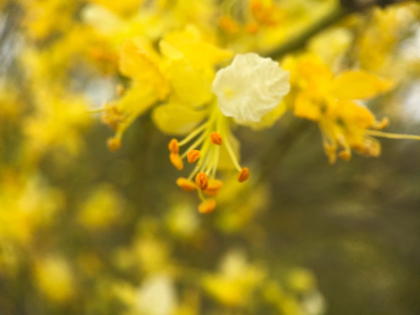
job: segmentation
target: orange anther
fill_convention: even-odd
[[[250,34],[254,34],[258,32],[259,31],[259,27],[257,23],[253,22],[249,23],[245,26],[245,28],[246,32]]]
[[[191,150],[187,155],[187,159],[189,163],[193,163],[197,161],[200,157],[200,151],[196,150]]]
[[[205,214],[207,214],[213,212],[216,206],[216,201],[213,199],[207,199],[200,203],[200,204],[198,208],[200,213]]]
[[[208,178],[206,174],[207,173],[201,172],[196,175],[195,181],[198,187],[202,190],[206,190],[208,187]]]
[[[340,151],[338,155],[339,155],[339,157],[345,161],[350,161],[351,157],[351,152],[349,151]]]
[[[249,178],[250,174],[249,169],[246,167],[244,167],[240,172],[238,177],[238,181],[240,182],[244,182],[245,181]]]
[[[373,128],[377,130],[381,130],[386,128],[388,127],[390,122],[388,118],[386,117],[384,117],[380,122],[376,122],[373,126]]]
[[[120,84],[118,84],[116,88],[116,92],[118,97],[120,97],[124,94],[125,90],[125,89],[124,85]]]
[[[215,132],[213,132],[210,134],[210,138],[213,143],[217,145],[221,145],[222,143],[222,137],[219,133]]]
[[[103,123],[108,126],[115,131],[117,130],[120,124],[124,119],[124,118],[121,113],[118,109],[114,104],[106,104],[101,118]]]
[[[234,34],[238,32],[239,30],[239,26],[237,22],[235,21],[230,17],[225,15],[225,16],[220,17],[219,21],[219,25],[221,29],[230,34]]]
[[[197,188],[196,184],[192,181],[188,179],[181,177],[177,179],[176,184],[185,191],[188,192],[190,192],[196,190]]]
[[[257,11],[262,9],[262,4],[260,0],[252,0],[250,4],[251,11]]]
[[[169,142],[168,147],[169,151],[174,154],[179,154],[179,145],[177,140],[175,139],[173,139]]]
[[[221,180],[215,179],[210,179],[209,182],[207,189],[204,192],[209,196],[216,196],[223,185],[223,183]]]
[[[171,153],[170,156],[170,160],[172,164],[173,164],[176,169],[181,170],[183,169],[183,162],[181,158],[178,154]]]
[[[118,138],[112,137],[114,138],[109,138],[107,142],[108,149],[113,152],[117,151],[121,146],[121,140]]]

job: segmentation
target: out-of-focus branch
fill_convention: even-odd
[[[331,26],[350,14],[363,11],[373,6],[377,5],[383,7],[393,4],[405,2],[409,0],[341,0],[339,4],[327,15],[324,18],[310,26],[307,30],[303,31],[300,35],[275,49],[265,54],[273,59],[277,59],[290,52],[303,48],[310,39],[318,33]]]

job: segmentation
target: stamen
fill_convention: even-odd
[[[204,133],[186,150],[182,156],[182,158],[185,158],[191,150],[195,149],[198,146],[204,141],[206,137],[206,133]]]
[[[373,136],[385,138],[394,139],[416,140],[420,140],[420,136],[418,135],[412,135],[398,134],[383,132],[375,130],[366,130],[366,133]]]
[[[336,153],[337,149],[336,147],[331,145],[327,143],[324,143],[324,150],[328,158],[330,164],[335,164],[336,160]]]
[[[183,162],[181,158],[178,154],[171,153],[170,156],[170,160],[172,164],[173,164],[176,169],[181,170],[183,169]]]
[[[223,183],[221,180],[215,179],[210,179],[209,181],[208,188],[204,191],[206,195],[211,196],[216,196],[223,185]]]
[[[258,32],[259,31],[259,27],[257,23],[253,22],[249,22],[251,23],[248,23],[245,27],[246,32],[250,34],[254,34]]]
[[[109,138],[107,142],[108,149],[113,152],[114,152],[120,149],[121,145],[121,139],[117,137],[111,137],[113,138]]]
[[[191,192],[196,190],[197,188],[196,184],[190,180],[189,180],[185,178],[181,177],[177,179],[176,184],[185,191],[187,192]]]
[[[200,189],[204,191],[205,190],[208,188],[208,178],[205,172],[199,172],[196,176],[195,181],[197,185]]]
[[[381,130],[386,128],[388,127],[390,122],[388,118],[386,117],[384,117],[381,121],[377,122],[375,122],[374,126],[373,124],[373,128],[377,130]]]
[[[247,167],[243,167],[245,168],[242,168],[239,174],[238,179],[239,182],[243,182],[247,180],[249,178],[250,174],[250,172],[248,168]]]
[[[234,152],[228,139],[224,139],[227,140],[224,142],[228,153],[236,169],[237,169],[240,173],[242,169],[238,162]]]
[[[187,158],[188,162],[192,164],[193,163],[194,163],[199,159],[201,154],[200,151],[196,150],[192,150],[188,152]]]
[[[213,199],[207,199],[203,201],[202,201],[199,206],[198,209],[201,214],[208,214],[214,211],[214,210],[216,206],[216,201]]]
[[[125,88],[123,84],[118,84],[116,88],[116,92],[118,97],[120,97],[124,94],[125,90]]]
[[[108,126],[113,130],[117,130],[124,121],[124,118],[122,114],[115,105],[111,104],[107,104],[103,109],[98,109],[97,112],[101,111],[102,113],[101,119],[104,124]]]
[[[193,131],[186,137],[181,141],[179,142],[179,146],[183,146],[195,137],[202,131],[207,127],[208,123],[205,123]]]
[[[351,151],[349,150],[344,150],[339,152],[339,157],[345,161],[350,161],[351,157]]]
[[[222,136],[217,132],[213,132],[210,134],[210,138],[213,144],[220,145],[222,144]]]
[[[238,32],[240,29],[238,23],[235,21],[230,17],[226,15],[220,17],[218,22],[220,28],[224,31],[230,34],[234,34]]]
[[[178,139],[173,139],[169,142],[168,147],[169,151],[174,154],[179,154],[179,144],[177,140]]]

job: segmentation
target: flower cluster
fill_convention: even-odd
[[[289,73],[282,70],[278,63],[268,58],[263,58],[253,53],[236,55],[230,65],[216,72],[216,66],[226,62],[232,58],[232,52],[224,50],[205,40],[196,27],[189,27],[184,30],[167,33],[159,43],[160,55],[155,51],[150,42],[143,38],[137,38],[126,41],[122,49],[119,66],[122,74],[131,78],[133,82],[117,101],[107,104],[103,109],[103,121],[117,132],[115,136],[109,139],[108,146],[113,151],[120,147],[123,133],[133,120],[151,107],[155,106],[152,116],[156,126],[165,133],[175,135],[187,135],[181,140],[172,139],[169,144],[170,162],[179,170],[184,169],[184,160],[196,165],[188,177],[180,177],[176,184],[186,191],[197,191],[202,202],[199,207],[200,213],[208,213],[213,211],[216,205],[216,201],[205,197],[215,197],[224,183],[215,177],[219,167],[237,169],[239,182],[247,181],[250,172],[248,168],[240,166],[237,141],[231,131],[231,124],[259,123],[262,118],[278,106],[289,90]]]

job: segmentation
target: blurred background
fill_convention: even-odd
[[[208,216],[197,212],[197,196],[185,193],[174,184],[178,174],[168,161],[167,144],[171,138],[157,129],[149,111],[138,117],[125,133],[123,146],[116,153],[108,150],[106,140],[113,133],[101,122],[100,115],[87,112],[115,98],[117,84],[126,81],[118,72],[118,51],[126,38],[141,34],[156,42],[166,31],[193,23],[215,38],[220,45],[236,51],[274,52],[276,58],[306,50],[316,54],[333,70],[355,67],[396,80],[397,84],[392,92],[377,98],[367,104],[377,117],[390,117],[390,132],[420,135],[420,4],[415,1],[394,2],[313,0],[285,1],[151,1],[129,0],[114,1],[2,0],[0,6],[0,315],[71,314],[182,315],[196,314],[377,315],[420,315],[420,213],[420,143],[412,140],[382,139],[382,155],[374,159],[355,155],[350,162],[340,161],[331,166],[324,153],[318,126],[309,121],[297,119],[288,111],[272,128],[258,131],[240,126],[233,131],[240,141],[242,162],[251,168],[251,177],[246,185],[236,183],[235,174],[226,173],[223,177],[225,184],[217,199],[218,208]],[[276,14],[261,17],[252,10],[258,3]]]

